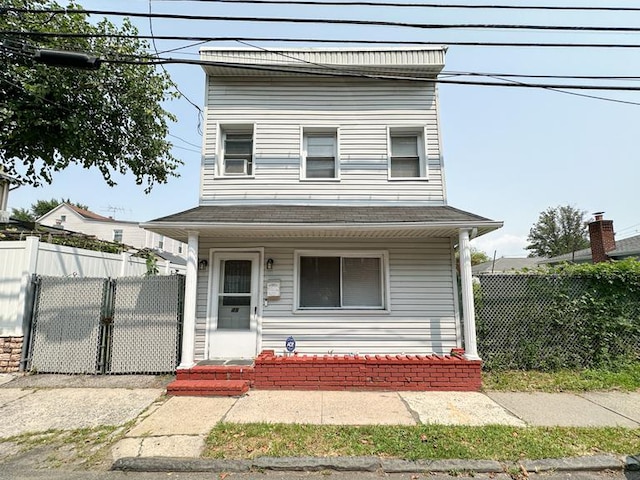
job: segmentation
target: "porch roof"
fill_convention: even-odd
[[[197,231],[202,237],[213,238],[396,238],[457,237],[460,228],[476,228],[478,236],[500,228],[503,223],[448,206],[312,206],[290,205],[222,205],[217,206],[200,206],[141,224],[142,228],[185,242],[189,231]]]

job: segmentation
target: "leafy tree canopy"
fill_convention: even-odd
[[[182,163],[170,153],[171,144],[166,140],[169,121],[175,121],[174,116],[162,108],[162,101],[178,94],[168,94],[171,83],[168,75],[149,64],[135,65],[116,62],[147,55],[147,43],[134,38],[92,37],[55,37],[30,35],[26,32],[45,32],[84,34],[137,35],[137,29],[126,19],[119,28],[105,19],[91,24],[87,15],[78,13],[56,14],[5,11],[0,14],[0,31],[25,32],[21,34],[0,34],[0,170],[27,184],[37,186],[52,181],[54,173],[74,164],[99,170],[108,185],[114,185],[113,173],[133,173],[137,184],[144,184],[147,192],[157,183],[166,183],[170,176],[177,176],[176,169]],[[105,60],[97,71],[33,63],[34,48],[42,48],[82,52],[97,56]],[[3,8],[60,9],[60,5],[50,0],[4,0]],[[78,9],[80,5],[71,2],[67,8]]]
[[[526,248],[531,251],[530,256],[553,257],[583,249],[589,247],[588,232],[586,217],[586,212],[566,204],[565,206],[550,207],[541,213],[537,221],[531,229],[527,238],[530,243]]]
[[[89,211],[89,206],[79,203],[73,202],[69,199],[57,199],[53,198],[50,200],[39,200],[32,204],[29,209],[19,208],[13,208],[11,216],[19,220],[33,222],[38,218],[44,215],[62,203],[67,203]]]

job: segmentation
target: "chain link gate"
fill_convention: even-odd
[[[27,355],[27,370],[44,373],[88,374],[161,373],[173,372],[178,364],[184,293],[184,277],[179,275],[166,276],[134,277],[117,279],[58,277],[35,277],[35,297],[30,340]]]

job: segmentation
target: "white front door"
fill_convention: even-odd
[[[210,299],[209,345],[208,355],[209,359],[247,358],[255,357],[257,350],[260,254],[251,252],[218,252],[213,255],[213,278]]]

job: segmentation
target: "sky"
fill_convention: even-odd
[[[640,91],[605,91],[583,90],[574,92],[630,102],[637,105],[594,99],[543,89],[440,84],[440,125],[449,205],[505,223],[503,228],[473,241],[473,245],[491,256],[527,256],[527,234],[543,210],[560,205],[570,205],[588,213],[604,211],[606,219],[612,219],[618,240],[640,233]],[[171,178],[166,185],[156,185],[150,194],[144,194],[144,186],[136,186],[132,176],[116,176],[117,187],[108,187],[98,172],[75,167],[57,173],[52,184],[37,188],[23,186],[10,192],[9,208],[26,208],[39,199],[63,198],[89,206],[92,211],[124,220],[146,221],[198,206],[201,136],[198,130],[199,113],[185,98],[166,103],[165,107],[179,119],[171,127],[170,141],[174,144],[174,155],[183,161],[179,178]],[[86,9],[132,12],[163,12],[181,14],[376,20],[421,23],[453,23],[633,26],[640,25],[640,12],[602,12],[403,8],[398,7],[255,5],[177,0],[79,0]],[[455,29],[435,30],[388,27],[152,19],[154,35],[193,35],[385,40],[452,42],[461,41],[487,42],[640,43],[640,33],[625,33]],[[447,52],[444,71],[539,75],[637,76],[633,79],[610,84],[640,86],[640,48],[478,47],[450,45]],[[168,65],[167,70],[180,90],[194,104],[203,107],[205,76],[200,66]],[[518,0],[479,2],[472,0],[435,0],[429,3],[588,6],[603,6],[605,2],[585,0]],[[198,45],[163,55],[197,60]],[[319,46],[306,43],[282,44],[264,41],[251,43],[262,48]],[[158,51],[187,46],[189,42],[157,41]],[[132,19],[142,34],[149,34],[149,19]],[[211,42],[204,46],[248,47],[236,42]],[[640,2],[628,0],[605,4],[640,8]],[[557,83],[603,83],[599,80],[556,80]],[[121,17],[111,17],[117,24]]]

